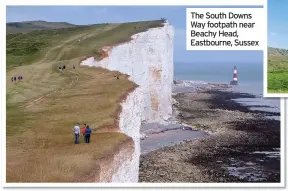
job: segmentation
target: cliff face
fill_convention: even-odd
[[[130,93],[127,98],[122,104],[122,111],[120,115],[120,122],[119,120],[120,131],[125,134],[132,138],[134,143],[134,151],[131,158],[126,159],[122,161],[117,172],[113,176],[112,182],[138,182],[139,163],[140,153],[140,136],[141,116],[142,106],[144,105],[142,93],[141,88],[137,88],[134,92]]]
[[[140,151],[140,129],[141,123],[152,122],[165,123],[172,115],[172,99],[173,69],[173,44],[174,34],[172,26],[167,23],[162,27],[149,29],[148,31],[133,35],[131,41],[112,47],[104,47],[103,50],[107,56],[99,61],[91,57],[81,62],[81,65],[85,65],[105,68],[111,70],[115,70],[128,75],[130,80],[140,86],[125,99],[122,104],[122,110],[120,117],[119,127],[121,132],[131,137],[134,142],[134,151],[131,157],[126,158],[122,156],[122,161],[117,172],[113,174],[112,182],[138,182],[139,161]]]

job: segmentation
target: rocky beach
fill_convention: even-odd
[[[238,99],[255,98],[255,95],[232,91],[230,86],[218,84],[204,84],[191,88],[179,89],[173,96],[174,99],[175,123],[167,128],[158,128],[157,132],[150,133],[152,136],[143,137],[141,141],[141,153],[139,179],[140,182],[184,182],[188,183],[203,182],[280,182],[280,121],[273,118],[281,115],[279,111],[269,110],[269,106],[260,106],[268,108],[265,110],[249,109],[252,107],[257,109],[258,105],[252,105],[248,106],[235,101]],[[155,144],[153,148],[148,145],[153,145],[153,140]]]

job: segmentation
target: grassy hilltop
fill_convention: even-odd
[[[145,31],[150,28],[161,26],[163,21],[158,20],[118,24],[102,24],[86,26],[76,26],[66,23],[62,23],[56,27],[54,23],[46,23],[44,28],[34,27],[30,33],[27,27],[27,23],[7,23],[7,26],[22,26],[21,33],[9,32],[6,45],[7,87],[7,123],[6,127],[7,169],[7,182],[71,182],[80,180],[85,173],[97,173],[97,165],[95,160],[113,153],[117,147],[129,138],[125,135],[117,132],[95,133],[95,130],[105,127],[115,127],[117,123],[117,112],[122,97],[136,85],[128,80],[126,75],[120,75],[119,81],[115,77],[118,72],[97,68],[84,67],[79,65],[80,61],[91,56],[101,59],[101,47],[111,45],[129,40],[131,35]],[[92,142],[88,145],[83,144],[83,137],[80,136],[81,145],[74,145],[74,135],[72,131],[75,122],[86,123],[90,125],[94,131],[91,138]],[[12,76],[17,76],[23,75],[23,81],[13,84],[10,80]],[[57,68],[61,65],[66,65],[66,71],[62,74]],[[74,63],[76,70],[71,69]],[[60,27],[56,29],[50,29]]]
[[[6,24],[6,32],[7,34],[24,33],[30,32],[36,30],[55,29],[64,28],[68,28],[78,26],[65,22],[55,22],[37,21],[26,21],[24,22],[11,22]]]
[[[288,50],[284,49],[275,48],[269,47],[268,50],[268,93],[288,93]]]

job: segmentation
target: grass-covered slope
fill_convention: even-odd
[[[56,29],[73,27],[77,26],[66,22],[55,22],[37,21],[26,21],[24,22],[14,22],[6,23],[6,32],[7,34],[24,33],[30,32],[36,30]]]
[[[268,80],[268,93],[288,93],[288,50],[284,49],[274,48],[269,47],[268,50],[268,76],[267,74]]]
[[[132,35],[146,30],[150,28],[161,26],[162,21],[149,21],[119,24],[106,24],[87,26],[79,26],[71,28],[36,31],[23,34],[7,35],[7,123],[6,127],[7,169],[7,182],[72,182],[80,179],[86,173],[98,173],[95,160],[113,153],[128,137],[120,133],[94,133],[98,129],[104,127],[112,127],[116,128],[119,105],[124,95],[136,86],[124,75],[120,75],[120,80],[114,77],[119,73],[97,68],[92,68],[79,66],[80,61],[89,56],[101,57],[100,49],[104,46],[115,44],[129,40]],[[74,145],[74,135],[72,131],[75,122],[86,123],[90,125],[94,131],[89,145],[83,144],[83,136],[79,137],[82,144]],[[23,75],[23,81],[13,84],[10,79],[19,75]],[[57,70],[59,65],[66,65],[66,70],[63,74]],[[75,70],[71,69],[73,64],[77,66]]]

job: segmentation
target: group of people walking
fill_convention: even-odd
[[[66,68],[66,66],[64,65],[61,67],[60,65],[58,69],[60,70],[58,71],[64,72],[64,71]],[[72,68],[73,66],[73,69],[75,69],[75,65],[73,64]]]
[[[81,132],[83,136],[85,144],[86,143],[90,143],[90,137],[92,133],[92,131],[88,125],[84,124],[82,128],[81,127]],[[74,126],[73,131],[75,135],[75,144],[79,144],[80,130],[79,124],[78,123]]]
[[[11,77],[11,79],[12,83],[16,83],[17,82],[17,78],[14,76],[15,77]],[[20,81],[24,78],[22,76],[18,76],[18,81]]]
[[[59,66],[59,71],[64,72],[64,71],[66,68],[65,64],[64,66],[60,67],[62,66]]]

